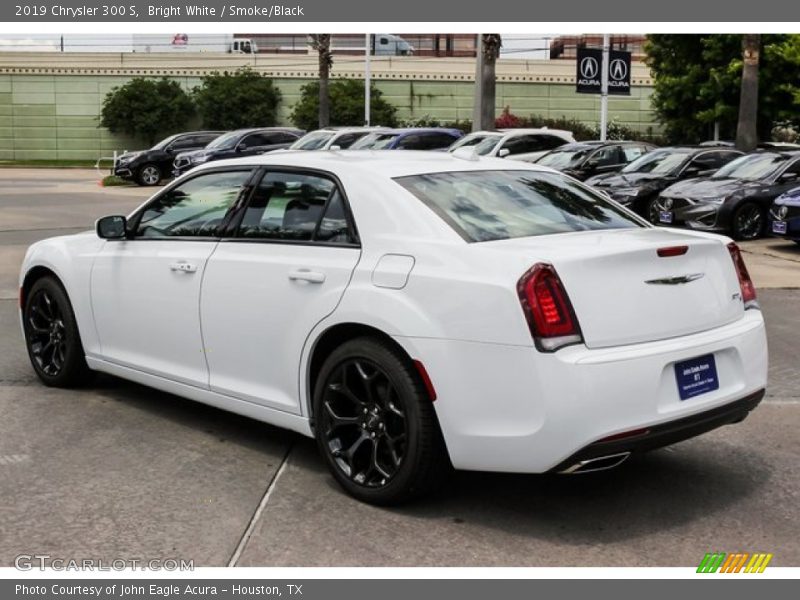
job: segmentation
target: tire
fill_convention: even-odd
[[[91,379],[92,371],[88,368],[75,317],[67,295],[60,283],[53,277],[43,277],[35,282],[26,295],[23,311],[23,326],[26,345],[31,363],[39,379],[47,386],[68,388],[83,385]]]
[[[646,203],[644,211],[644,216],[651,224],[656,225],[660,225],[659,213],[660,213],[658,204],[659,196],[651,199]]]
[[[138,169],[136,179],[138,184],[142,186],[155,186],[160,182],[163,176],[158,165],[151,163],[147,163]]]
[[[766,218],[765,211],[757,204],[753,202],[744,202],[735,209],[731,217],[731,223],[730,227],[732,237],[738,241],[744,241],[757,239],[763,234]]]
[[[326,359],[320,371],[314,393],[315,435],[319,449],[334,478],[351,496],[370,504],[389,505],[402,503],[434,491],[445,479],[451,468],[432,403],[419,376],[407,357],[387,343],[376,338],[362,337],[345,342]]]

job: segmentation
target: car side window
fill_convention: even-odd
[[[250,148],[264,146],[270,143],[264,134],[255,133],[245,136],[247,137],[243,138],[239,144],[245,148]]]
[[[645,147],[640,146],[624,146],[622,150],[624,162],[631,162],[646,153]]]
[[[421,149],[422,147],[423,139],[421,135],[415,134],[411,134],[402,138],[398,143],[398,149]]]
[[[431,150],[447,148],[454,142],[456,138],[445,133],[436,132],[428,135],[425,140],[424,149],[429,149]]]
[[[355,242],[350,228],[345,210],[344,200],[338,189],[335,189],[329,200],[316,234],[315,240],[328,243],[338,243],[347,244]]]
[[[287,132],[274,132],[276,133],[266,134],[265,137],[265,145],[276,144],[281,144],[294,142],[299,137]]]
[[[521,135],[510,139],[503,144],[502,149],[509,149],[509,155],[512,155],[553,149],[564,144],[566,142],[555,136],[547,135]]]
[[[591,159],[596,162],[597,166],[604,167],[617,165],[620,163],[619,150],[619,146],[610,146],[597,150]]]
[[[784,172],[787,173],[791,173],[796,175],[800,175],[800,158],[799,160],[795,160],[792,164],[788,166]]]
[[[347,243],[351,240],[340,192],[333,181],[325,177],[313,174],[281,172],[268,172],[260,181],[250,200],[237,233],[238,237],[247,238],[292,241],[309,241],[316,240],[334,243]]]
[[[143,238],[200,237],[214,236],[225,215],[237,198],[244,184],[250,176],[251,170],[216,172],[199,175],[171,189],[159,196],[145,208],[137,225],[135,236]]]

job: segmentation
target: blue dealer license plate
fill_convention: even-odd
[[[714,355],[709,354],[677,363],[674,366],[679,395],[682,401],[718,389],[719,383]]]
[[[786,234],[787,230],[787,223],[784,221],[774,221],[772,224],[772,229],[773,233],[780,234]]]
[[[659,223],[670,224],[673,222],[673,213],[670,211],[659,211]]]

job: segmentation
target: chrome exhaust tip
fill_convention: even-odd
[[[561,474],[577,474],[601,471],[611,469],[616,467],[623,463],[630,456],[631,452],[623,452],[614,454],[597,457],[580,461],[564,470],[560,471]]]

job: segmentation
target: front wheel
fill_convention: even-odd
[[[737,240],[752,240],[760,237],[763,231],[765,220],[764,212],[755,202],[746,202],[735,209],[732,217],[731,228],[732,237]]]
[[[349,494],[362,501],[381,505],[396,504],[430,492],[442,481],[449,468],[449,463],[432,404],[424,385],[408,359],[391,345],[375,338],[359,338],[344,343],[329,356],[320,370],[314,395],[315,435],[319,449],[334,477]]]
[[[88,382],[92,373],[87,365],[74,313],[66,293],[58,281],[51,277],[44,277],[35,282],[27,294],[23,310],[23,326],[28,354],[36,374],[45,385],[56,387],[73,387]]]
[[[138,183],[143,186],[154,186],[158,184],[162,178],[162,174],[160,168],[154,164],[146,164],[139,169],[137,177]]]

